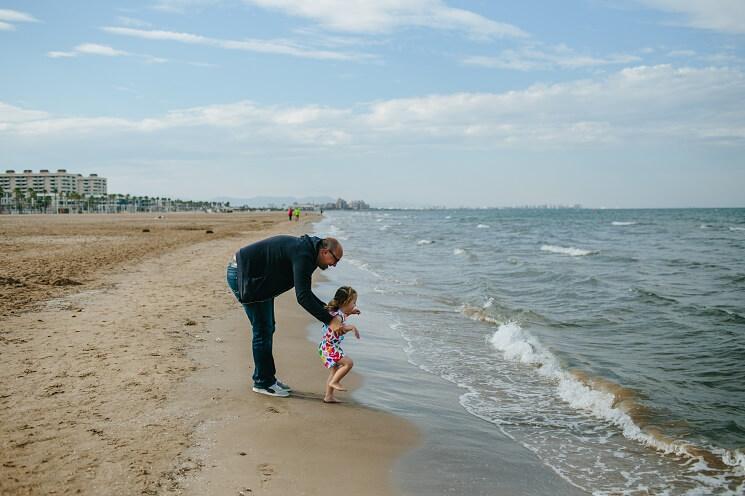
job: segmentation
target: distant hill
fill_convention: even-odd
[[[317,204],[323,204],[337,201],[336,198],[325,196],[294,197],[278,196],[261,196],[259,197],[246,198],[228,197],[220,197],[212,198],[211,201],[220,202],[230,202],[230,205],[235,207],[244,206],[255,208],[274,206],[278,207],[290,205],[294,203],[304,204],[308,203]]]

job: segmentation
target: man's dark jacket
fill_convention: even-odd
[[[317,267],[316,263],[321,241],[321,238],[304,235],[299,238],[285,235],[281,235],[262,240],[244,247],[236,252],[237,272],[237,280],[241,302],[247,304],[271,299],[290,289],[294,286],[298,303],[307,311],[323,323],[329,324],[331,317],[324,304],[311,290],[311,275]]]

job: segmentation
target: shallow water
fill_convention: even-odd
[[[598,494],[742,494],[745,486],[745,209],[693,209],[689,210],[459,210],[367,212],[331,212],[315,227],[320,234],[335,235],[345,244],[345,261],[328,274],[333,284],[351,284],[360,290],[360,303],[391,333],[388,339],[402,347],[410,366],[456,385],[460,393],[455,399],[465,411],[531,451],[546,466],[576,487]]]

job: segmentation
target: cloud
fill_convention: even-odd
[[[528,34],[516,26],[491,20],[471,11],[449,7],[440,0],[328,0],[324,1],[310,0],[244,0],[245,3],[268,9],[281,11],[288,15],[311,19],[317,22],[326,29],[338,31],[373,34],[390,32],[400,28],[417,27],[466,32],[471,37],[482,39],[505,38],[526,38]]]
[[[38,22],[38,20],[29,14],[13,10],[5,9],[0,9],[0,21],[13,22]]]
[[[713,30],[725,33],[738,34],[745,34],[745,3],[741,0],[637,0],[642,4],[654,9],[680,15],[679,22],[687,26],[699,29]]]
[[[231,50],[239,50],[263,53],[286,55],[303,58],[326,60],[358,60],[372,57],[368,55],[307,49],[283,40],[232,40],[212,38],[194,34],[159,30],[146,30],[122,27],[107,26],[100,29],[108,33],[151,40],[164,41],[173,41],[183,43],[209,46]]]
[[[627,64],[641,60],[638,56],[619,54],[602,57],[596,57],[580,54],[564,45],[560,45],[546,50],[532,47],[504,50],[497,56],[468,56],[462,61],[468,65],[474,65],[486,67],[523,71],[542,70],[557,68],[564,69],[573,69],[597,66]]]
[[[14,31],[16,28],[14,23],[26,22],[39,22],[38,20],[29,14],[18,11],[6,9],[0,9],[0,31]]]
[[[694,57],[698,54],[695,51],[691,50],[672,50],[674,51],[670,51],[667,55],[671,57]]]
[[[122,50],[118,50],[106,45],[91,43],[85,43],[76,46],[73,50],[68,52],[58,51],[53,51],[47,52],[47,56],[51,58],[69,58],[76,57],[79,55],[95,55],[113,57],[134,55]]]
[[[76,46],[74,50],[79,53],[84,54],[98,55],[114,57],[117,56],[125,56],[130,55],[128,52],[120,50],[115,49],[109,46],[91,43],[87,43]]]
[[[135,18],[124,16],[118,16],[117,19],[123,26],[139,28],[145,28],[150,27],[153,25],[146,21]]]
[[[182,14],[188,10],[201,9],[213,6],[221,3],[221,0],[158,0],[152,8],[159,11]]]
[[[725,68],[694,68],[659,65],[627,68],[598,79],[586,79],[557,84],[536,84],[522,90],[497,93],[460,93],[387,100],[341,108],[313,105],[298,106],[262,105],[247,101],[182,109],[138,120],[107,117],[61,117],[0,104],[0,140],[29,137],[36,145],[54,137],[72,142],[77,138],[91,135],[133,139],[160,144],[171,143],[176,150],[188,143],[191,148],[204,147],[203,154],[215,149],[239,156],[246,147],[281,155],[291,148],[313,149],[363,147],[373,150],[390,150],[398,146],[449,146],[476,149],[514,148],[528,150],[649,143],[660,147],[696,142],[706,145],[745,145],[745,72]]]

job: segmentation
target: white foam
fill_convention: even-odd
[[[613,220],[612,225],[617,226],[624,226],[633,225],[637,224],[637,222],[631,221],[626,222],[624,221],[614,221]]]
[[[485,224],[478,224],[476,227],[480,229],[485,229],[490,228],[490,226]]]
[[[446,219],[451,219],[451,216],[449,215],[444,218]]]
[[[745,231],[745,227],[729,227],[729,230],[732,231]]]
[[[489,340],[493,347],[502,352],[506,359],[536,366],[537,373],[545,377],[557,381],[557,395],[572,407],[589,413],[596,417],[609,421],[621,429],[625,437],[642,443],[665,453],[692,456],[683,442],[665,442],[642,431],[625,411],[614,407],[615,395],[602,391],[594,390],[577,379],[561,367],[557,358],[542,346],[538,340],[524,330],[515,321],[501,324]]]
[[[457,256],[460,255],[462,255],[466,252],[462,249],[460,248],[456,248],[453,250],[453,254]]]
[[[431,244],[435,241],[423,239],[417,242],[417,245],[424,245]]]
[[[542,245],[540,249],[544,251],[572,256],[574,257],[579,256],[585,256],[594,254],[598,253],[596,251],[588,250],[572,247],[564,247],[552,245]]]
[[[378,278],[382,278],[382,276],[376,272],[369,268],[368,264],[361,261],[355,259],[345,258],[348,263],[360,269],[369,273]]]
[[[379,228],[380,231],[384,231],[388,230],[389,226],[390,225],[384,225]]]

